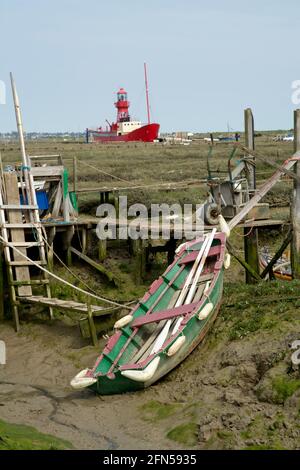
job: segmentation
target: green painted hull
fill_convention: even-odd
[[[187,339],[184,345],[174,357],[168,357],[164,351],[157,355],[161,357],[159,368],[151,380],[143,383],[134,381],[122,376],[120,371],[117,371],[114,379],[110,379],[106,376],[99,377],[97,382],[89,388],[101,395],[122,393],[127,392],[131,392],[143,389],[149,386],[157,381],[168,373],[183,361],[201,342],[209,330],[217,316],[221,304],[223,288],[223,269],[220,273],[211,299],[215,305],[214,309],[205,321],[201,322],[194,316],[188,323],[184,329],[183,332]]]
[[[184,360],[204,338],[217,316],[221,302],[223,289],[225,238],[224,234],[217,234],[219,238],[213,240],[213,247],[220,249],[220,254],[208,268],[212,270],[210,286],[206,293],[202,295],[201,299],[191,313],[187,315],[176,333],[165,342],[157,353],[150,356],[146,354],[146,359],[133,361],[133,359],[150,335],[146,324],[136,330],[131,326],[132,322],[113,335],[89,375],[98,380],[88,388],[101,395],[122,393],[140,390],[149,386],[164,376]],[[184,264],[182,260],[193,252],[199,252],[203,241],[194,242],[191,251],[187,249],[180,253],[172,264],[162,276],[153,284],[138,305],[133,314],[134,319],[150,318],[152,314],[169,309],[170,302],[175,292],[181,289],[190,271],[192,264]],[[160,358],[158,366],[151,378],[141,382],[129,378],[122,375],[122,368],[129,370],[133,369],[143,371],[156,357]],[[185,341],[178,351],[173,355],[168,355],[168,351],[178,338],[185,335]],[[204,320],[199,320],[198,315],[208,303],[213,304],[213,308]],[[150,311],[148,318],[145,314]],[[178,317],[172,319],[176,321]]]

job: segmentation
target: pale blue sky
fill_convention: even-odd
[[[250,1],[236,0],[125,0],[88,0],[0,0],[0,77],[8,86],[10,70],[14,74],[21,101],[25,130],[30,131],[83,130],[87,126],[99,125],[115,118],[113,103],[118,86],[124,86],[129,94],[132,115],[146,122],[144,90],[143,61],[147,61],[148,67],[152,120],[161,123],[161,131],[178,130],[206,131],[213,130],[226,130],[228,121],[232,129],[241,129],[243,124],[243,108],[250,106],[254,109],[256,129],[290,128],[292,124],[291,82],[300,78],[300,2],[296,0],[254,0]],[[0,105],[0,132],[15,129],[10,89],[7,89],[7,106]]]

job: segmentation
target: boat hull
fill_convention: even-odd
[[[105,132],[95,131],[89,130],[89,134],[93,137],[93,142],[139,142],[137,141],[146,142],[152,142],[158,138],[159,131],[160,125],[156,123],[152,123],[143,126],[135,130],[123,135],[119,135],[115,132]]]
[[[222,232],[183,244],[179,249],[173,262],[161,276],[154,282],[130,314],[115,323],[115,334],[111,336],[104,349],[91,370],[81,372],[72,381],[76,388],[80,388],[81,382],[96,393],[103,395],[137,391],[149,386],[163,377],[184,360],[204,338],[217,316],[222,299],[226,235]]]
[[[106,376],[100,376],[95,384],[88,388],[101,395],[107,395],[138,391],[148,387],[162,378],[186,359],[191,353],[202,341],[208,332],[217,317],[221,303],[223,287],[223,270],[219,275],[215,293],[212,300],[216,302],[215,307],[207,319],[204,324],[194,316],[190,321],[188,325],[184,328],[183,333],[187,339],[184,345],[177,354],[172,357],[168,357],[164,352],[160,353],[160,362],[157,370],[151,379],[145,382],[138,382],[127,378],[121,375],[120,370],[115,374],[114,378],[111,379]]]

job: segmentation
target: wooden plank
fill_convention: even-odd
[[[34,178],[45,178],[49,177],[54,176],[60,177],[61,176],[64,169],[64,167],[62,166],[36,166],[38,167],[33,167],[31,168],[31,172]]]
[[[29,297],[21,297],[17,299],[23,303],[31,303],[38,304],[60,309],[71,310],[75,311],[80,312],[88,313],[87,305],[83,303],[69,301],[65,301],[60,299],[55,298],[51,298],[40,296],[31,296]],[[94,315],[95,312],[97,316],[106,315],[110,314],[111,308],[107,308],[99,306],[91,305],[91,308]]]
[[[19,229],[34,228],[41,227],[41,224],[39,223],[22,223],[8,222],[10,223],[1,224],[1,227],[12,229]],[[20,217],[12,217],[22,221],[22,214],[17,212],[14,213]],[[11,220],[10,216],[9,219],[10,220]]]
[[[160,322],[162,320],[174,319],[175,318],[192,312],[197,305],[197,303],[190,303],[192,304],[182,305],[170,309],[154,312],[150,315],[144,315],[136,319],[129,325],[133,328],[142,326],[148,324]]]
[[[38,206],[34,205],[29,205],[11,204],[3,204],[5,205],[0,205],[0,209],[15,210],[34,210],[34,209],[38,210],[39,208]]]
[[[106,276],[109,281],[116,283],[114,277],[114,275],[103,266],[97,263],[90,258],[73,247],[71,246],[69,250],[87,263],[93,267],[102,274]]]
[[[4,173],[4,182],[6,190],[7,200],[7,204],[16,204],[20,203],[17,174],[15,173]],[[15,267],[15,280],[20,281],[30,281],[30,275],[29,268],[26,266]],[[23,228],[22,219],[22,212],[8,211],[8,218],[9,224],[5,224],[8,226],[20,225]],[[14,226],[10,231],[12,244],[15,242],[25,242],[25,238],[24,229],[17,229]],[[18,296],[27,296],[32,295],[32,291],[31,286],[21,286],[17,288]],[[16,262],[22,262],[24,259],[22,255],[12,250],[12,259]],[[25,248],[20,247],[19,250],[26,255],[27,253]]]
[[[18,253],[14,252],[15,254],[15,259],[17,254],[19,258],[20,256],[20,261],[18,260],[11,261],[7,262],[8,265],[13,266],[17,266],[21,267],[28,266],[34,266],[35,264],[40,265],[44,265],[48,264],[46,262],[38,261],[24,261],[24,258],[20,255]],[[25,251],[20,248],[19,251]]]
[[[14,242],[14,246],[17,247],[30,247],[39,246],[43,245],[43,242],[26,242],[20,241],[22,242]],[[4,242],[2,243],[6,246],[8,246],[9,245],[7,244],[11,242]]]
[[[21,285],[42,285],[49,284],[49,279],[42,279],[38,280],[22,281],[14,281],[13,280],[12,285],[16,286]]]

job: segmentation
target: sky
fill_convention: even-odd
[[[291,100],[293,81],[300,80],[300,55],[299,42],[300,20],[300,2],[296,0],[205,0],[88,0],[0,0],[0,95],[4,82],[6,89],[6,104],[0,104],[0,133],[16,129],[9,80],[9,72],[13,73],[17,86],[26,131],[82,131],[86,128],[105,124],[105,120],[114,121],[116,114],[113,104],[119,87],[124,87],[129,95],[131,116],[146,122],[147,117],[146,108],[143,63],[147,62],[152,122],[160,122],[162,132],[173,131],[207,132],[212,131],[243,130],[243,111],[247,106],[253,109],[256,129],[287,129],[293,126],[293,110],[297,107]]]

